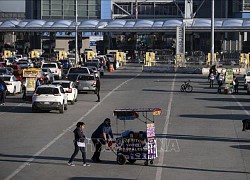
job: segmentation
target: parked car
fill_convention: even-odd
[[[40,110],[59,110],[60,113],[64,113],[64,110],[67,110],[67,95],[64,91],[63,87],[59,85],[54,85],[51,84],[47,85],[42,85],[38,86],[35,92],[32,97],[32,112],[36,112]]]
[[[21,81],[18,81],[14,75],[0,75],[0,79],[1,77],[6,84],[7,88],[7,94],[11,94],[15,95],[17,93],[21,93],[22,91],[22,85]]]
[[[57,79],[61,79],[62,77],[62,71],[59,63],[55,62],[46,62],[44,63],[43,63],[41,67],[42,69],[45,68],[49,68],[52,72],[53,73],[55,78]]]
[[[76,86],[79,92],[82,91],[87,92],[91,91],[95,93],[96,93],[96,79],[95,75],[91,74],[79,74],[76,81]]]
[[[43,78],[44,76],[44,81],[47,83],[52,83],[54,80],[54,76],[50,69],[48,68],[42,68]]]
[[[71,104],[75,104],[73,103],[77,102],[78,91],[76,87],[75,88],[75,83],[73,81],[65,80],[56,80],[51,84],[57,85],[61,85],[63,88],[65,93],[67,94],[68,98],[68,102],[71,102]]]

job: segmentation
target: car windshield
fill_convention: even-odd
[[[2,77],[0,78],[4,81],[10,81],[10,77]]]
[[[86,68],[71,68],[69,71],[69,73],[88,73],[88,69]]]
[[[68,83],[57,82],[53,82],[52,84],[57,85],[58,84],[62,86],[64,88],[70,88],[70,84]]]
[[[76,81],[78,74],[68,74],[67,79],[74,82]]]
[[[96,62],[87,62],[86,61],[85,66],[91,66],[98,67],[98,63]]]
[[[1,68],[3,69],[0,69],[0,74],[6,74],[6,70],[7,71],[5,68]]]
[[[46,68],[41,70],[44,72],[48,72],[50,71]]]
[[[38,94],[58,94],[59,92],[58,88],[48,87],[40,87],[39,89],[39,86],[36,92]]]
[[[94,80],[94,76],[87,76],[79,75],[78,78],[78,80],[86,80],[84,81]]]
[[[43,64],[42,67],[45,68],[56,68],[56,64]]]

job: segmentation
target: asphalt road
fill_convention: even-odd
[[[153,73],[141,73],[141,67],[132,64],[121,68],[114,72],[105,74],[105,77],[101,79],[101,103],[94,102],[98,99],[95,94],[80,94],[76,105],[69,105],[64,115],[55,110],[48,113],[31,113],[31,104],[21,101],[21,95],[8,96],[6,106],[0,106],[0,179],[33,180],[53,179],[64,180],[132,180],[136,179],[141,180],[202,180],[213,179],[226,180],[250,180],[250,131],[242,132],[242,119],[249,117],[249,95],[241,88],[239,94],[231,95],[217,94],[217,88],[210,88],[206,76],[195,75]],[[134,164],[118,165],[114,152],[106,151],[101,154],[102,163],[92,163],[90,159],[93,149],[91,142],[87,145],[87,158],[91,166],[86,168],[82,166],[80,153],[76,159],[74,168],[67,165],[69,158],[73,152],[73,131],[77,121],[84,121],[86,125],[85,134],[90,137],[95,128],[108,116],[112,121],[113,132],[118,136],[124,129],[145,130],[145,124],[139,121],[135,121],[124,124],[116,121],[112,111],[118,108],[139,108],[141,107],[157,107],[162,109],[162,114],[155,117],[158,149],[158,156],[155,160],[153,165],[144,166],[142,161],[138,161]],[[194,88],[193,93],[184,93],[179,91],[181,83],[189,79]]]

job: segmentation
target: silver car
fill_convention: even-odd
[[[87,92],[91,91],[95,93],[96,93],[96,79],[95,75],[91,74],[79,74],[76,80],[76,86],[79,92],[82,91]]]

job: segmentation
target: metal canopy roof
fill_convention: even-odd
[[[211,30],[211,19],[201,19],[157,19],[159,20],[153,19],[131,20],[132,19],[98,20],[80,20],[77,25],[78,25],[78,31],[87,32],[165,32],[169,31],[171,32],[175,32],[177,26],[181,26],[185,24],[186,28],[186,31],[201,32],[207,32]],[[75,31],[75,22],[71,20],[13,20],[0,20],[0,32],[16,31],[17,32],[46,32],[69,31]],[[250,31],[250,19],[215,19],[215,31],[228,32]]]

